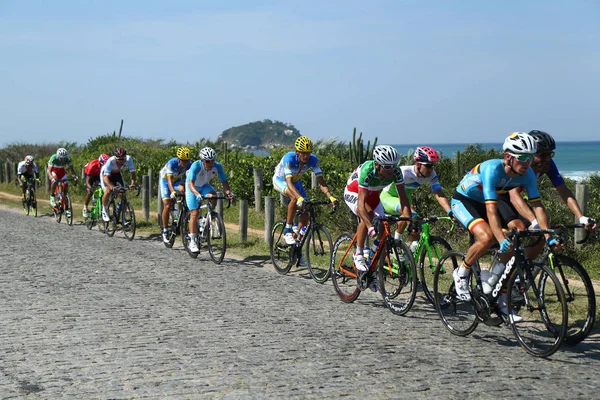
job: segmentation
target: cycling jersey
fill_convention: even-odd
[[[428,183],[432,191],[443,190],[435,171],[432,171],[431,175],[426,177],[417,175],[414,166],[402,166],[400,168],[402,172],[406,191],[408,198],[412,203],[412,192],[424,184]],[[396,186],[395,184],[391,184],[383,189],[382,196],[386,191],[389,196],[398,197]]]
[[[529,167],[525,174],[512,177],[507,174],[504,167],[504,163],[502,159],[491,159],[483,162],[477,165],[463,177],[456,189],[458,193],[467,198],[480,203],[496,202],[499,195],[507,192],[516,187],[522,186],[526,189],[531,202],[540,200],[540,194],[537,187],[535,172]]]
[[[221,182],[226,181],[226,176],[222,166],[219,162],[215,162],[213,166],[210,170],[205,170],[201,160],[196,160],[191,166],[187,175],[186,180],[186,187],[193,180],[196,187],[200,187],[204,185],[209,183],[217,174]]]
[[[59,171],[60,170],[65,171],[67,167],[73,166],[72,160],[70,156],[65,157],[67,158],[59,159],[56,154],[53,154],[50,158],[48,162],[48,166],[51,167],[53,172],[55,171]]]
[[[379,192],[384,188],[390,184],[398,185],[400,184],[404,184],[403,174],[400,167],[396,167],[391,178],[386,179],[382,179],[375,168],[375,163],[372,159],[358,166],[352,173],[351,173],[347,182],[346,189],[350,192],[358,193],[359,188],[374,192]]]
[[[84,174],[88,176],[97,177],[99,177],[101,169],[100,161],[98,159],[94,159],[87,163],[84,167]]]
[[[178,158],[174,157],[167,162],[160,171],[159,175],[161,179],[166,179],[168,175],[172,175],[173,182],[181,178],[185,177],[186,173],[190,168],[192,163],[188,163],[185,168],[179,165]]]
[[[135,172],[135,169],[132,157],[130,155],[126,155],[126,161],[120,168],[117,163],[117,157],[113,156],[109,158],[101,169],[101,175],[106,176],[113,174],[120,174],[121,170],[128,168],[130,172]]]
[[[294,183],[301,179],[301,175],[312,169],[317,176],[322,174],[322,171],[318,164],[318,158],[312,153],[307,163],[303,165],[301,169],[299,165],[300,161],[295,151],[293,151],[285,154],[276,167],[274,175],[284,179],[291,176]]]
[[[559,172],[555,162],[553,161],[555,160],[550,160],[550,166],[549,171],[545,173],[549,178],[554,187],[555,187],[566,184],[563,178]],[[542,174],[540,173],[536,173],[536,177],[538,178],[542,176]]]
[[[39,178],[39,169],[36,163],[34,162],[33,161],[32,165],[27,166],[26,161],[20,161],[17,167],[17,174],[20,175],[31,175],[35,174],[37,178],[38,176]]]

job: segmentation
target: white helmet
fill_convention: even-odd
[[[526,133],[520,132],[514,132],[505,139],[503,146],[503,150],[511,152],[515,154],[535,154],[537,150],[537,143],[535,139],[530,135]]]
[[[34,161],[34,157],[30,155],[27,155],[24,160],[26,161],[24,162],[28,165],[32,164]]]
[[[56,154],[58,158],[67,158],[68,156],[68,151],[64,148],[59,148]]]
[[[205,147],[200,150],[199,156],[200,160],[204,161],[211,160],[215,160],[216,158],[216,154],[215,150],[209,147]]]
[[[397,151],[392,146],[386,145],[379,145],[374,148],[373,153],[373,157],[374,161],[381,165],[387,166],[388,165],[396,165],[399,160],[399,156]]]

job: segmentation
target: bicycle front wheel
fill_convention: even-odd
[[[418,267],[421,286],[424,294],[431,304],[434,304],[433,285],[434,275],[436,266],[439,264],[440,259],[444,254],[452,249],[449,243],[440,237],[432,236],[429,239],[429,243],[422,243],[418,260]],[[441,270],[439,274],[444,274],[446,270]]]
[[[226,232],[225,225],[221,216],[219,213],[213,211],[210,215],[206,229],[209,231],[206,234],[208,251],[210,256],[214,263],[219,264],[222,262],[226,252]]]
[[[33,210],[33,213],[34,217],[37,217],[38,215],[37,198],[36,195],[36,191],[32,189],[30,189],[30,193],[29,200],[30,205]]]
[[[305,258],[308,270],[312,278],[318,283],[324,283],[329,279],[330,273],[330,268],[331,256],[333,245],[330,233],[323,225],[315,225],[311,230],[305,242]]]
[[[28,188],[25,193],[24,201],[23,202],[23,206],[24,212],[26,215],[30,215],[31,207],[31,205],[30,192]]]
[[[108,222],[104,221],[104,229],[107,235],[107,236],[111,237],[114,236],[116,229],[117,223],[117,219],[115,207],[115,203],[114,199],[112,200],[111,200],[106,208],[107,213],[109,216],[109,220]]]
[[[477,326],[479,321],[472,300],[465,301],[457,297],[453,275],[453,271],[460,266],[465,256],[462,252],[451,250],[442,256],[435,270],[433,284],[433,290],[434,304],[444,326],[453,334],[459,336],[466,336],[473,332]],[[471,272],[470,276],[472,288],[474,285],[474,274]]]
[[[57,195],[55,196],[56,200],[56,207],[53,207],[53,212],[56,222],[59,223],[61,222],[63,210],[62,205],[62,197]]]
[[[182,243],[187,252],[190,257],[194,258],[198,258],[198,253],[190,250],[189,246],[191,242],[190,231],[190,227],[189,229],[190,224],[191,212],[188,212],[180,217],[184,219],[181,223],[181,232],[180,232],[182,239]],[[193,223],[198,223],[196,219]]]
[[[547,357],[553,354],[560,348],[566,333],[568,322],[568,310],[564,294],[560,282],[556,276],[546,265],[541,265],[542,274],[548,274],[543,293],[535,278],[519,277],[523,282],[516,284],[519,273],[518,268],[513,271],[508,282],[508,287],[512,288],[516,286],[519,290],[510,290],[507,297],[507,304],[508,310],[514,311],[509,313],[509,318],[513,332],[518,342],[529,354],[539,357]],[[513,312],[517,313],[522,319],[516,323]]]
[[[66,194],[64,198],[64,212],[66,220],[69,226],[72,226],[73,222],[73,211],[71,199],[69,194]]]
[[[404,315],[410,310],[416,298],[417,286],[417,274],[414,259],[407,245],[401,241],[396,241],[391,249],[386,245],[385,252],[381,255],[378,273],[378,283],[384,302],[391,312],[397,315]]]
[[[136,221],[135,212],[133,207],[129,201],[126,201],[121,212],[123,233],[130,242],[134,239],[136,231]]]
[[[269,243],[270,250],[270,254],[272,262],[276,271],[283,275],[287,274],[290,270],[293,264],[293,259],[292,255],[293,247],[286,244],[284,237],[285,222],[284,220],[280,220],[275,223],[271,232],[270,245]]]
[[[588,336],[592,329],[595,321],[596,307],[596,301],[595,292],[592,281],[583,266],[576,260],[568,256],[560,254],[554,254],[552,262],[553,267],[552,269],[560,282],[564,292],[568,309],[568,327],[565,336],[565,343],[573,345],[581,342]],[[548,275],[542,273],[540,279],[540,290],[545,293]]]
[[[337,238],[333,246],[330,268],[330,276],[332,280],[334,288],[336,292],[343,302],[350,303],[356,300],[360,294],[360,290],[358,286],[357,275],[357,271],[354,265],[353,256],[356,250],[356,241],[353,245],[353,235],[349,233],[344,233]]]

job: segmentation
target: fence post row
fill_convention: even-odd
[[[248,228],[248,200],[239,200],[239,242],[244,243],[247,241],[248,233],[247,234]]]

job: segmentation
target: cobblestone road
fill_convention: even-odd
[[[600,338],[596,335],[576,347],[560,349],[550,360],[534,359],[517,346],[510,329],[480,326],[469,338],[454,337],[444,329],[432,308],[420,301],[406,317],[395,316],[381,306],[380,298],[369,292],[350,305],[340,302],[330,285],[317,285],[300,272],[281,277],[261,260],[228,260],[218,267],[204,255],[193,261],[179,246],[168,251],[157,239],[138,238],[129,243],[118,231],[113,239],[81,226],[57,225],[50,217],[30,218],[17,212],[0,209],[0,397],[33,399],[222,398],[320,398],[329,397],[366,398],[498,398],[511,397],[557,399],[598,397],[600,370]]]

